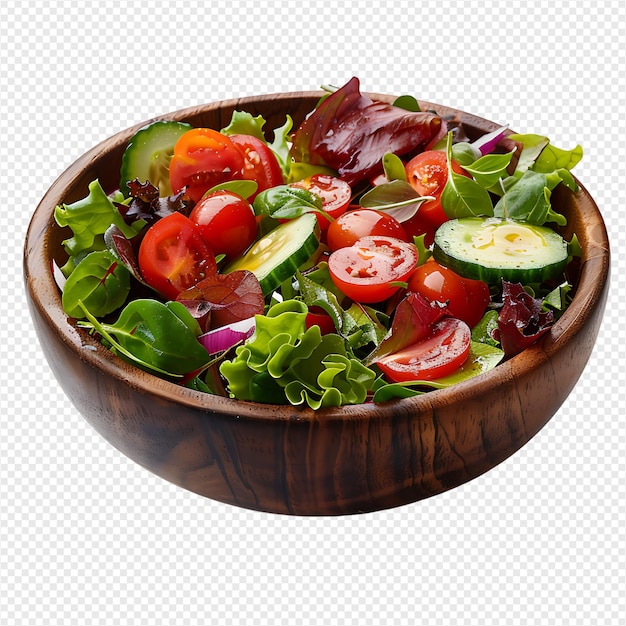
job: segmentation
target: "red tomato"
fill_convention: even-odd
[[[446,303],[451,315],[464,321],[472,328],[480,321],[490,301],[490,290],[488,285],[481,281],[464,278],[433,260],[430,260],[417,268],[410,278],[408,287],[410,291],[419,293],[432,302]]]
[[[327,231],[327,244],[331,251],[335,251],[341,248],[354,245],[358,239],[368,236],[387,236],[404,241],[409,241],[405,229],[397,220],[387,213],[373,209],[357,208],[349,210],[332,222]]]
[[[231,259],[243,253],[253,242],[257,233],[257,222],[253,209],[249,202],[240,196],[232,192],[224,190],[219,190],[204,196],[194,208],[190,215],[190,220],[197,225],[199,230],[214,252],[220,254],[224,254]]]
[[[318,196],[322,199],[322,209],[333,218],[337,218],[341,215],[344,214],[350,203],[352,192],[350,185],[342,179],[328,175],[322,174],[316,174],[302,180],[290,184],[291,187],[296,187],[303,188]],[[319,214],[317,214],[319,224],[322,231],[327,230],[331,222]]]
[[[387,236],[368,236],[360,239],[352,246],[340,248],[331,254],[328,261],[329,272],[334,283],[348,298],[361,303],[372,303],[384,301],[395,293],[400,287],[389,283],[406,281],[415,269],[418,259],[418,251],[413,244]]]
[[[139,267],[143,278],[151,286],[167,298],[174,300],[182,292],[206,277],[215,274],[217,270],[214,255],[208,243],[200,233],[197,227],[191,220],[180,213],[176,212],[158,220],[146,233],[140,245],[138,256]]]
[[[376,363],[386,377],[393,382],[402,382],[422,380],[434,380],[453,373],[467,360],[470,351],[471,331],[467,324],[461,320],[453,318],[446,318],[434,325],[432,335],[396,353],[383,357]]]
[[[310,307],[306,317],[305,323],[307,329],[314,325],[319,326],[322,334],[336,333],[336,329],[334,321],[326,311],[320,307],[314,306]]]
[[[175,145],[173,154],[170,164],[170,180],[173,191],[177,193],[186,187],[188,195],[197,203],[206,191],[216,185],[230,180],[242,178],[245,161],[241,150],[232,142],[230,138],[217,131],[207,128],[196,128],[188,131],[180,137]]]
[[[242,153],[244,159],[243,174],[244,179],[257,181],[258,187],[257,191],[251,198],[252,201],[257,194],[266,189],[283,184],[283,177],[281,168],[275,155],[269,147],[259,139],[253,136],[241,134],[230,135],[230,140],[239,148]]]
[[[430,245],[436,229],[448,219],[441,205],[440,198],[448,179],[447,157],[445,152],[437,150],[430,150],[417,155],[406,164],[407,180],[418,193],[423,196],[432,196],[436,199],[422,203],[416,215],[402,224],[410,236],[418,236],[426,233],[425,241],[426,245]],[[464,175],[468,175],[454,160],[451,165],[455,172]]]

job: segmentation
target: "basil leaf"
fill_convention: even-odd
[[[360,202],[360,206],[364,208],[371,208],[384,211],[393,216],[397,221],[402,222],[409,220],[418,212],[421,203],[435,199],[431,196],[420,196],[417,192],[409,183],[404,180],[393,180],[393,181],[375,186],[361,197]]]
[[[407,180],[405,165],[401,158],[394,153],[388,152],[383,157],[382,161],[384,173],[388,181],[392,181],[396,180],[405,181]]]
[[[420,106],[417,100],[414,96],[408,95],[402,95],[395,99],[392,105],[412,112],[421,112]]]
[[[551,190],[561,179],[556,175],[549,177],[543,173],[528,170],[522,176],[497,202],[493,212],[496,217],[503,217],[520,221],[525,221],[535,225],[541,225],[547,222],[552,221],[565,226],[566,218],[562,215],[552,210],[550,200]],[[558,181],[553,177],[557,176]]]
[[[280,185],[263,191],[256,196],[253,206],[256,215],[267,215],[277,219],[292,219],[308,212],[321,212],[322,208],[322,202],[321,198],[305,189],[297,187],[292,187],[288,185]]]
[[[473,179],[457,173],[452,169],[452,132],[449,131],[447,141],[448,178],[440,199],[442,207],[448,218],[452,219],[475,216],[493,216],[493,205],[489,193]]]
[[[130,273],[122,263],[108,250],[91,252],[78,264],[66,280],[62,295],[62,305],[66,313],[71,317],[79,319],[84,317],[83,310],[78,302],[82,302],[95,316],[103,316],[114,311],[124,304],[130,290]]]
[[[510,152],[505,154],[490,154],[483,156],[472,163],[464,166],[465,171],[472,175],[478,184],[487,189],[493,186],[502,178],[508,176],[506,171],[514,152]]]
[[[229,191],[238,195],[245,199],[246,199],[253,195],[258,190],[258,185],[257,181],[241,179],[242,180],[234,180],[226,181],[215,186],[206,191],[203,195],[203,198],[216,191],[224,190]]]
[[[453,160],[463,167],[469,166],[481,157],[481,152],[475,148],[468,142],[459,142],[452,145],[452,156]]]

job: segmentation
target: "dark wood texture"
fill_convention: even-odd
[[[35,211],[25,242],[24,265],[28,301],[36,330],[49,365],[67,395],[89,423],[116,448],[148,470],[188,490],[216,500],[252,509],[295,515],[344,515],[398,506],[432,496],[470,480],[500,463],[534,436],[557,411],[577,381],[591,353],[603,314],[608,289],[609,247],[604,222],[592,198],[582,186],[578,194],[560,189],[553,199],[568,217],[567,234],[576,233],[584,250],[577,293],[571,306],[542,342],[488,373],[449,389],[381,405],[361,405],[318,411],[241,402],[197,393],[159,379],[126,364],[80,330],[65,316],[51,272],[51,260],[64,261],[60,242],[68,235],[53,222],[54,205],[83,198],[92,179],[99,178],[106,191],[117,187],[121,156],[129,138],[142,124],[114,136],[89,151],[58,178]],[[288,112],[297,123],[314,107],[319,92],[272,95],[228,101],[183,110],[163,117],[219,128],[225,126],[235,108],[266,116],[268,129],[282,125]],[[472,137],[497,128],[496,124],[431,103],[421,105],[461,119]],[[390,96],[374,95],[390,102]]]

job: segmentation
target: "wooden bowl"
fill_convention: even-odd
[[[54,206],[84,198],[91,180],[98,178],[107,192],[118,186],[121,157],[129,139],[144,123],[110,137],[80,158],[57,179],[36,209],[26,237],[24,259],[27,298],[36,330],[47,360],[61,387],[86,420],[112,445],[145,468],[179,486],[212,499],[251,509],[294,515],[339,515],[378,510],[417,501],[465,483],[494,467],[530,440],[552,418],[576,383],[592,351],[604,311],[608,288],[609,244],[603,220],[594,201],[582,186],[577,194],[559,188],[552,200],[569,219],[565,234],[577,233],[583,252],[577,289],[572,304],[541,342],[485,374],[455,386],[409,399],[319,410],[259,404],[202,394],[154,377],[118,359],[65,315],[51,271],[51,260],[65,261],[61,241],[69,235],[53,219]],[[228,123],[234,108],[265,116],[269,129],[282,125],[288,112],[297,125],[319,100],[319,92],[301,92],[224,101],[178,111],[161,117],[219,129]],[[432,103],[421,103],[422,107],[462,121],[470,138],[495,129],[494,123]],[[391,103],[390,95],[369,94]]]

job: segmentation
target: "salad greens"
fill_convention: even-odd
[[[129,180],[109,195],[95,179],[84,199],[55,207],[55,221],[72,232],[62,243],[68,259],[63,266],[62,304],[66,313],[119,357],[146,371],[205,393],[222,394],[240,400],[320,408],[404,398],[448,387],[483,373],[535,343],[567,308],[575,289],[564,276],[532,284],[501,282],[488,288],[489,301],[472,327],[463,358],[454,368],[439,375],[394,380],[382,369],[381,360],[436,341],[440,322],[452,316],[451,295],[432,300],[414,287],[414,275],[388,280],[394,295],[371,301],[348,296],[333,272],[330,230],[344,213],[333,214],[328,200],[311,186],[291,186],[296,181],[343,179],[353,191],[346,214],[356,208],[387,216],[405,230],[418,262],[413,269],[430,270],[434,261],[427,230],[413,230],[437,204],[447,221],[475,218],[541,226],[550,223],[561,227],[567,220],[552,203],[554,189],[561,185],[576,193],[578,187],[570,171],[582,158],[582,147],[563,151],[539,134],[511,134],[503,127],[473,142],[466,141],[457,121],[422,111],[414,96],[401,96],[392,104],[376,101],[361,93],[355,77],[343,87],[330,90],[298,127],[287,113],[284,124],[272,130],[273,141],[267,141],[264,116],[236,110],[220,133],[225,137],[252,142],[277,164],[282,182],[264,186],[262,179],[235,177],[211,185],[199,201],[191,200],[184,187],[164,196],[151,180]],[[225,260],[221,250],[213,250],[216,273],[196,277],[173,301],[147,280],[138,258],[145,233],[175,213],[191,220],[197,207],[211,194],[231,194],[248,203],[256,216],[258,257],[243,265],[240,258]],[[278,281],[277,250],[261,250],[280,226],[312,212],[318,221],[312,246],[308,230],[306,254]],[[445,152],[444,186],[432,195],[418,191],[407,173],[411,158],[431,150]],[[262,290],[258,266],[269,272],[271,290]],[[570,259],[581,252],[575,237],[569,244]],[[294,228],[294,253],[304,254]],[[162,139],[160,148],[170,155],[175,148]],[[380,248],[362,249],[359,254],[376,256]],[[470,289],[469,277],[457,276],[464,289]],[[395,250],[393,238],[383,255]]]

